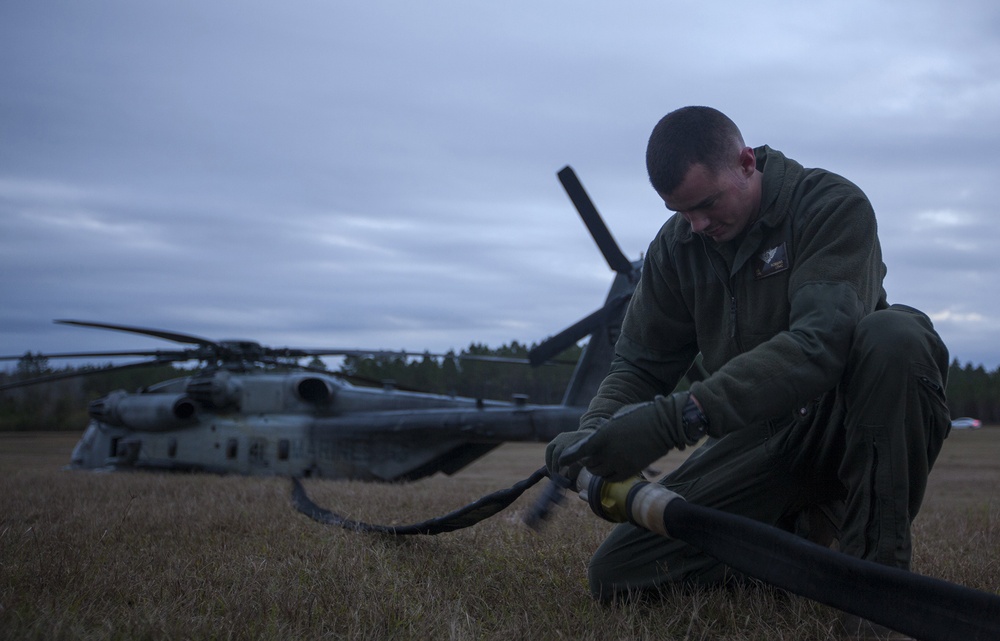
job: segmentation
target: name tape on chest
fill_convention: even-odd
[[[791,265],[788,256],[787,248],[785,241],[779,245],[764,251],[759,254],[754,258],[753,271],[755,279],[761,279],[789,269]]]

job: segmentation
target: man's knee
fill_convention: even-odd
[[[656,534],[629,524],[620,524],[613,530],[594,554],[588,566],[588,581],[593,598],[603,602],[611,602],[657,589],[669,581],[667,569],[669,562],[685,544],[679,541],[666,539]]]
[[[860,321],[855,331],[852,352],[853,362],[869,364],[882,361],[888,367],[916,362],[937,368],[944,378],[949,366],[947,350],[927,316],[918,310],[902,305],[894,305],[889,308],[871,313]]]
[[[920,323],[920,319],[913,314],[889,308],[871,313],[860,321],[855,331],[854,344],[856,350],[866,354],[882,354],[888,356],[907,353],[922,343],[922,337],[926,330]]]
[[[609,603],[614,600],[618,590],[615,586],[615,578],[606,564],[598,562],[596,564],[593,558],[588,566],[588,582],[591,594],[594,599],[603,603]]]

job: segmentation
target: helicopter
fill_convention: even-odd
[[[149,360],[121,365],[99,371],[194,361],[202,364],[193,374],[157,383],[132,394],[119,389],[89,403],[90,422],[71,455],[70,468],[96,470],[164,470],[396,482],[416,480],[440,472],[451,475],[507,441],[548,441],[560,432],[577,429],[579,419],[609,369],[625,308],[640,276],[642,261],[630,261],[622,252],[570,166],[556,174],[615,275],[603,307],[535,346],[528,354],[528,364],[539,367],[589,335],[560,405],[537,405],[518,395],[508,402],[406,391],[387,385],[380,388],[357,386],[320,367],[297,364],[306,357],[410,353],[335,349],[270,348],[248,340],[217,341],[178,332],[91,321],[60,320],[56,323],[146,335],[185,345],[183,349],[145,351],[48,354],[49,358],[146,356]],[[0,390],[80,375],[61,373],[2,385]]]

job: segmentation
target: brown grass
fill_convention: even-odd
[[[763,591],[670,593],[654,603],[604,607],[590,600],[584,572],[590,554],[612,526],[594,517],[580,501],[570,500],[538,535],[519,522],[539,489],[533,489],[505,512],[468,530],[431,537],[393,538],[358,534],[317,524],[294,511],[289,502],[289,483],[285,479],[145,474],[101,474],[62,471],[77,434],[0,434],[0,639],[674,639],[793,640],[829,638],[837,612],[813,602]],[[952,434],[932,475],[925,510],[915,524],[915,570],[995,593],[1000,584],[1000,427]],[[404,486],[322,481],[306,483],[316,503],[357,518],[380,523],[409,523],[442,514],[527,476],[542,463],[542,444],[509,444],[453,477],[437,477]],[[666,470],[680,460],[675,455],[660,463]]]

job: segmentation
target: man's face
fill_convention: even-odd
[[[693,232],[705,235],[718,243],[727,242],[737,237],[756,216],[759,208],[760,193],[752,149],[744,147],[739,163],[716,172],[709,170],[705,165],[695,164],[688,171],[680,185],[670,194],[659,193],[667,208],[680,214],[691,226]]]

